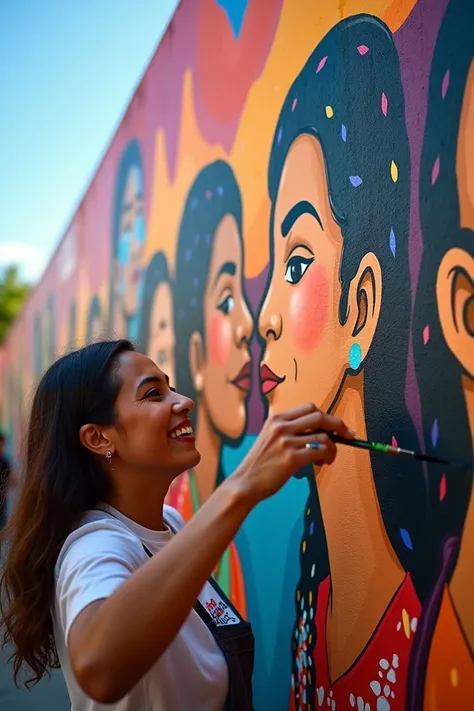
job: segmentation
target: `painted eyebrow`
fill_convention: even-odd
[[[161,381],[161,378],[158,376],[147,376],[141,380],[137,388],[137,392],[144,386],[147,384],[154,383],[158,383],[158,385]],[[168,386],[169,386],[169,377],[166,375],[162,376],[164,377],[166,381]]]
[[[228,261],[222,264],[214,280],[214,287],[222,274],[228,274],[234,276],[236,272],[237,267],[235,262]]]
[[[281,224],[281,233],[283,238],[287,237],[287,236],[297,219],[304,214],[310,214],[316,219],[323,230],[324,228],[320,217],[316,209],[309,201],[303,200],[295,204],[288,212]]]

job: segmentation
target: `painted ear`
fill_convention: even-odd
[[[191,376],[192,378],[194,387],[197,393],[201,393],[204,388],[204,373],[205,361],[203,343],[201,335],[199,332],[195,331],[191,336],[189,343],[189,360]]]
[[[348,336],[348,358],[349,368],[356,373],[362,365],[363,361],[370,349],[377,326],[380,314],[382,291],[382,274],[379,259],[371,252],[366,254],[360,262],[358,270],[349,287],[348,306],[348,318],[346,324]]]
[[[444,256],[438,269],[436,284],[436,293],[438,312],[443,335],[450,350],[469,375],[474,378],[474,257],[461,248],[451,248]]]

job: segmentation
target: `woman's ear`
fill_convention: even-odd
[[[359,371],[371,346],[377,326],[380,314],[382,293],[382,273],[379,261],[374,252],[368,252],[363,258],[360,263],[356,274],[350,283],[349,290],[347,312],[347,320],[345,326],[347,338],[346,344],[347,348],[347,357],[349,369],[354,372]]]
[[[96,424],[85,424],[80,428],[79,435],[80,443],[94,454],[100,456],[105,456],[109,449],[113,454],[114,448],[111,441],[107,435],[100,431]]]
[[[205,363],[203,343],[201,335],[198,331],[192,333],[189,343],[189,360],[190,370],[194,388],[199,395],[204,389],[204,371]]]
[[[438,269],[436,284],[436,293],[438,313],[442,331],[447,345],[455,357],[470,376],[474,378],[474,257],[461,248],[452,248],[445,253]]]

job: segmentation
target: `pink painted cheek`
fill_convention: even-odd
[[[232,332],[230,320],[221,313],[217,313],[212,319],[210,323],[209,336],[209,359],[212,365],[217,366],[222,366],[228,361],[232,346]]]
[[[300,351],[310,351],[317,346],[322,336],[327,323],[329,294],[328,281],[325,268],[321,265],[311,265],[299,285],[292,287],[289,308],[290,329],[293,343]]]

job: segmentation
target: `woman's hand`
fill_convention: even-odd
[[[335,433],[347,439],[354,439],[355,433],[340,419],[321,412],[314,404],[308,403],[293,410],[274,415],[267,419],[258,438],[249,453],[233,476],[238,477],[253,505],[277,492],[299,469],[308,464],[319,465],[332,463],[336,455],[336,446],[327,433]]]

